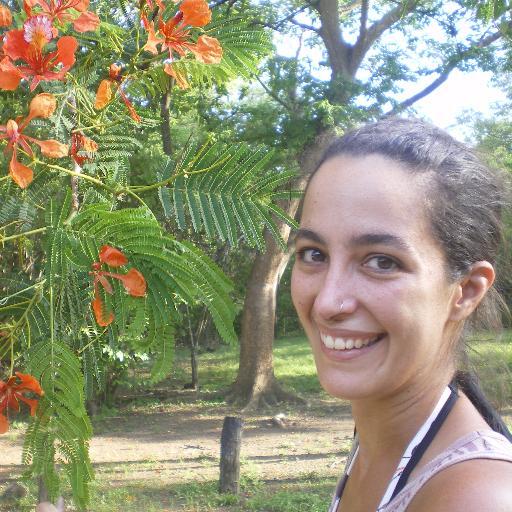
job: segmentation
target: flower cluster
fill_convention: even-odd
[[[223,54],[222,47],[217,39],[204,34],[199,36],[195,43],[192,38],[191,28],[205,27],[211,20],[211,12],[206,0],[183,0],[179,4],[177,13],[171,19],[164,21],[162,14],[163,10],[161,2],[157,2],[157,23],[150,21],[145,10],[144,6],[152,6],[152,2],[146,0],[141,9],[141,20],[148,33],[148,39],[144,49],[155,55],[168,52],[171,63],[165,64],[164,71],[175,79],[180,88],[187,88],[188,84],[184,76],[173,67],[172,62],[176,56],[183,57],[191,52],[197,60],[205,64],[219,64]]]
[[[4,43],[1,51],[0,64],[0,89],[7,90],[13,90],[17,89],[22,79],[29,81],[31,90],[35,89],[41,81],[64,80],[67,72],[75,63],[75,53],[78,47],[78,43],[75,37],[67,35],[59,38],[59,29],[70,21],[77,32],[96,30],[100,22],[98,16],[94,13],[87,11],[89,4],[89,0],[24,0],[24,9],[26,18],[21,29],[12,29],[4,34]],[[2,5],[0,9],[0,27],[10,27],[13,21],[12,15],[8,8]]]
[[[17,412],[20,410],[19,400],[25,403],[30,407],[30,414],[34,417],[38,403],[38,399],[31,399],[24,396],[25,393],[33,393],[42,396],[44,393],[38,381],[33,376],[16,372],[16,376],[12,376],[5,382],[0,380],[0,434],[7,432],[9,426],[8,419],[6,415],[7,408]]]
[[[121,75],[121,66],[112,63],[109,70],[109,78],[101,81],[96,94],[95,103],[95,108],[99,110],[103,109],[111,102],[113,94],[112,88],[116,89],[121,99],[127,108],[131,117],[135,122],[139,123],[142,120],[135,110],[133,105],[123,90],[122,85],[126,78]]]
[[[118,274],[100,270],[103,264],[115,268],[123,266],[128,263],[128,259],[120,250],[108,245],[103,245],[99,252],[99,261],[93,263],[91,274],[94,278],[94,298],[91,305],[98,325],[105,327],[109,325],[114,320],[114,316],[111,311],[107,318],[105,315],[105,306],[101,297],[100,290],[100,285],[106,293],[113,294],[113,289],[107,277],[117,279],[121,282],[128,294],[134,297],[141,297],[145,296],[147,287],[145,279],[141,273],[136,269],[132,268],[125,274]]]
[[[7,145],[3,153],[11,153],[11,159],[9,165],[9,174],[19,187],[25,188],[33,181],[33,173],[32,169],[18,161],[18,150],[20,149],[33,159],[34,152],[30,144],[35,144],[39,146],[43,155],[52,158],[61,158],[67,156],[68,152],[68,146],[56,140],[40,140],[27,135],[23,132],[33,118],[47,118],[51,116],[56,108],[56,101],[54,96],[49,93],[42,93],[35,96],[30,103],[29,114],[26,118],[18,118],[15,120],[8,120],[6,125],[0,125],[0,139],[7,139]]]

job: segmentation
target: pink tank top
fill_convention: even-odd
[[[471,432],[456,441],[440,454],[422,468],[417,476],[412,480],[388,503],[379,509],[382,512],[404,512],[414,497],[431,478],[444,469],[461,462],[474,459],[491,459],[512,462],[512,445],[508,439],[502,435],[491,430]],[[346,475],[340,481],[329,512],[336,512],[338,507],[338,501]],[[353,458],[355,450],[353,446],[353,450],[349,460]]]
[[[473,432],[461,438],[455,442],[421,469],[419,474],[412,480],[383,508],[381,512],[404,512],[414,497],[428,480],[444,469],[461,462],[474,459],[491,459],[512,462],[512,444],[502,435],[490,430]]]

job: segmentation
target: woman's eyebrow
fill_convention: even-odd
[[[294,238],[294,242],[301,238],[310,240],[319,244],[325,245],[325,240],[324,242],[323,238],[313,231],[303,228],[301,228],[297,230]]]
[[[390,246],[406,251],[411,251],[410,245],[402,238],[396,235],[385,233],[368,233],[353,237],[350,241],[350,245],[355,246],[380,245],[385,245]]]

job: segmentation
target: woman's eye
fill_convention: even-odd
[[[365,261],[364,266],[373,270],[382,271],[392,271],[396,270],[400,268],[400,266],[394,259],[387,256],[381,255],[376,255],[378,256],[373,256]]]
[[[325,258],[324,254],[320,250],[312,248],[308,248],[297,251],[297,255],[299,259],[305,263],[315,263],[324,262]]]

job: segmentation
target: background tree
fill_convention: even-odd
[[[444,83],[454,69],[466,70],[477,69],[496,71],[506,65],[506,56],[498,51],[505,47],[510,28],[510,7],[507,2],[377,1],[318,0],[314,2],[282,1],[277,8],[275,3],[259,2],[263,12],[255,22],[274,29],[277,35],[298,39],[298,53],[294,59],[272,59],[260,81],[270,97],[275,110],[277,146],[294,148],[286,155],[300,168],[300,177],[294,188],[303,186],[335,132],[360,122],[403,112]],[[239,376],[232,388],[231,399],[247,408],[270,402],[283,395],[273,373],[272,353],[277,285],[289,258],[289,252],[283,252],[279,246],[270,242],[265,253],[256,256],[247,287],[242,324]],[[296,199],[286,205],[287,213],[293,217],[299,205]],[[256,116],[251,116],[244,121],[248,133]],[[289,229],[283,224],[280,228],[283,238],[288,239]],[[417,90],[408,96],[403,92],[410,89],[413,84]],[[315,58],[315,53],[305,48],[321,51],[321,59]]]

